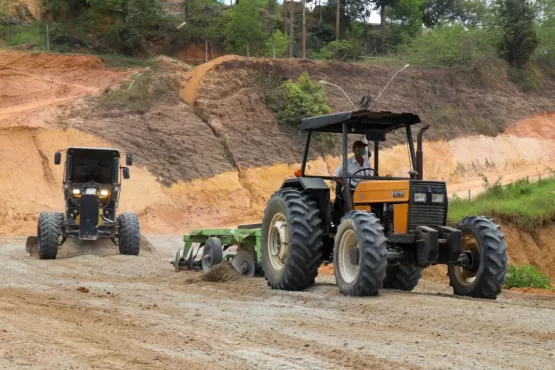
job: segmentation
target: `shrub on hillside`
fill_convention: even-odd
[[[518,288],[528,288],[551,289],[551,281],[546,275],[531,265],[521,266],[515,267],[517,266],[509,265],[504,286],[508,289],[515,287]]]
[[[307,72],[303,72],[296,81],[289,80],[278,87],[276,92],[267,104],[276,114],[280,123],[290,125],[299,125],[302,119],[308,117],[318,115],[327,114],[331,112],[331,108],[328,103],[325,91],[321,85],[311,80]]]

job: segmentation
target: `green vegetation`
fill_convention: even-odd
[[[273,94],[267,96],[268,101],[266,103],[270,109],[276,113],[280,123],[295,126],[300,125],[302,119],[312,116],[327,114],[331,113],[331,108],[328,103],[325,91],[321,85],[311,80],[307,72],[303,72],[299,77],[296,82],[290,80],[286,81],[275,89]]]
[[[162,75],[155,73],[157,66],[152,66],[137,75],[132,79],[116,90],[105,91],[103,95],[94,98],[107,110],[119,110],[131,113],[140,114],[144,114],[155,102],[163,100],[164,102],[179,101],[177,81],[169,76]]]
[[[44,0],[42,20],[32,22],[25,7],[14,0],[0,0],[0,46],[46,50],[46,23],[49,27],[49,51],[65,53],[119,54],[134,57],[142,57],[162,54],[173,55],[186,51],[191,63],[198,63],[217,54],[232,53],[257,57],[299,57],[303,55],[313,59],[351,61],[386,65],[392,68],[406,64],[428,67],[474,67],[485,64],[484,60],[502,58],[510,65],[509,78],[524,91],[533,91],[542,85],[543,71],[552,70],[555,65],[555,0],[495,0],[486,2],[479,0],[341,0],[339,15],[336,0],[302,10],[302,3],[272,0],[240,0],[230,5],[226,0],[189,0],[170,5],[166,0]],[[371,8],[380,11],[380,25],[368,23]],[[303,24],[306,25],[306,37],[303,44]],[[534,64],[541,66],[542,73],[538,73]],[[341,26],[336,29],[337,17]]]
[[[479,0],[341,0],[339,15],[336,0],[330,0],[325,4],[305,9],[306,39],[306,55],[313,59],[360,60],[361,55],[372,56],[371,63],[409,63],[416,65],[437,67],[470,66],[485,59],[504,58],[513,68],[511,76],[515,82],[527,89],[535,89],[535,82],[527,69],[528,60],[555,60],[555,0],[495,0],[487,2]],[[98,54],[124,54],[128,56],[140,56],[164,53],[172,54],[194,44],[200,59],[204,57],[205,42],[209,43],[209,56],[213,51],[255,56],[298,57],[302,55],[303,15],[300,2],[278,4],[276,0],[242,0],[230,5],[226,0],[188,0],[171,7],[166,0],[43,0],[43,8],[49,19],[29,26],[25,24],[28,20],[12,23],[14,12],[24,18],[25,10],[13,0],[0,0],[0,37],[8,47],[32,42],[41,49],[45,48],[45,21],[50,25],[50,50],[61,52],[87,49]],[[381,24],[376,25],[368,23],[371,7],[381,13]],[[291,20],[294,26],[291,36],[289,24]],[[336,31],[336,17],[341,25]]]
[[[506,185],[501,185],[499,180],[491,186],[485,178],[486,191],[480,194],[471,200],[454,199],[450,201],[448,218],[451,225],[464,217],[474,215],[484,214],[512,224],[523,230],[531,232],[548,223],[555,220],[555,177],[551,176],[535,182],[530,182],[522,180]]]
[[[517,266],[509,265],[504,286],[507,290],[514,287],[521,288],[552,289],[551,282],[548,276],[538,270],[533,266],[529,265],[523,266]]]

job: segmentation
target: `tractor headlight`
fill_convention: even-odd
[[[414,193],[414,202],[421,202],[425,203],[426,201],[426,193]]]
[[[100,196],[105,197],[107,197],[109,194],[109,190],[103,189],[101,190],[100,191]]]
[[[81,192],[81,190],[77,188],[73,188],[72,190],[72,194],[75,195],[79,195]]]
[[[443,203],[444,201],[444,194],[432,194],[432,203]]]

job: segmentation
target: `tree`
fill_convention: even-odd
[[[266,41],[265,51],[265,55],[269,57],[273,57],[273,52],[275,49],[275,56],[279,58],[286,57],[288,52],[288,45],[289,41],[286,35],[285,35],[278,29],[274,31],[274,32],[271,38]]]
[[[250,54],[250,46],[260,46],[260,43],[264,40],[264,35],[261,26],[259,10],[260,0],[242,0],[239,4],[235,5],[231,10],[231,20],[225,31],[228,44],[236,51],[240,50],[245,46],[247,49],[247,54]]]
[[[398,45],[405,42],[421,33],[422,23],[422,16],[420,4],[420,0],[399,0],[396,5],[388,10],[388,15],[391,20],[389,26],[392,30],[391,34],[391,38],[394,44]]]
[[[423,0],[421,4],[421,9],[423,16],[423,22],[425,26],[431,28],[436,27],[445,22],[452,23],[461,23],[473,27],[481,24],[487,11],[486,5],[480,0]]]
[[[375,9],[379,9],[380,11],[380,24],[383,36],[384,34],[385,36],[386,24],[386,8],[395,6],[398,2],[398,0],[372,0],[372,1],[375,5]]]
[[[357,20],[365,20],[370,17],[370,7],[373,1],[374,0],[339,0],[340,16],[339,26],[341,35],[347,29],[352,21]],[[337,17],[338,13],[337,10],[338,0],[328,0],[326,5],[324,7],[322,13],[323,22],[332,25],[336,25],[337,29]]]
[[[499,21],[502,31],[501,41],[499,42],[498,51],[499,56],[504,59],[514,67],[520,68],[524,66],[538,45],[538,39],[535,28],[535,14],[533,9],[528,0],[497,0]]]
[[[536,14],[538,14],[538,18],[536,23],[536,27],[539,43],[536,52],[537,56],[542,57],[548,57],[555,58],[555,1],[549,0],[536,0]]]

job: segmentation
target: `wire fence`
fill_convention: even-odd
[[[506,181],[499,180],[491,184],[498,184],[504,186],[518,183],[524,181],[528,183],[541,181],[542,179],[546,179],[554,176],[554,171],[548,170],[531,176],[529,175],[515,179]],[[460,199],[469,200],[475,199],[475,197],[487,190],[486,184],[482,184],[481,187],[474,187],[463,190],[457,190],[450,192],[451,199]]]

